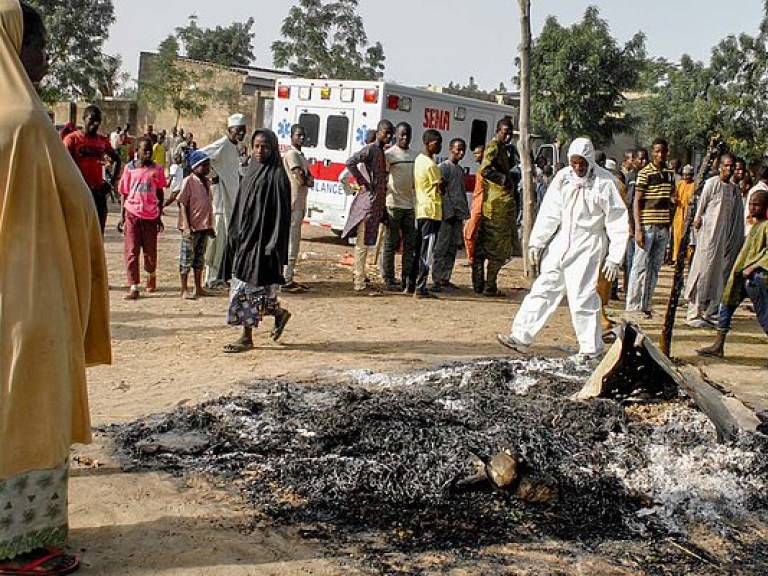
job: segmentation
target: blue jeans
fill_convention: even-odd
[[[431,268],[434,263],[434,249],[441,225],[441,221],[428,219],[419,219],[417,222],[418,235],[420,239],[420,244],[418,264],[418,273],[415,287],[416,293],[423,294],[428,293],[427,284]]]
[[[758,322],[768,336],[768,286],[766,283],[768,280],[768,273],[761,271],[756,271],[749,278],[737,277],[735,281],[740,281],[744,283],[744,290],[752,302],[758,318]],[[717,332],[728,333],[733,315],[739,304],[729,304],[721,303],[719,308]]]
[[[669,225],[648,225],[643,227],[644,235],[644,247],[635,246],[626,303],[626,310],[648,312],[652,311],[652,299],[657,284],[659,272],[664,261],[664,257],[669,238]]]

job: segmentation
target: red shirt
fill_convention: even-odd
[[[114,151],[108,137],[100,134],[89,136],[79,130],[66,136],[63,143],[69,151],[82,174],[88,186],[93,189],[101,187],[104,183],[103,172],[103,158],[106,153]]]

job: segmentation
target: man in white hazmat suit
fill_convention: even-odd
[[[538,214],[529,242],[529,256],[532,263],[541,266],[541,271],[515,317],[510,335],[498,334],[497,338],[500,344],[523,353],[567,294],[572,322],[579,344],[579,357],[585,359],[598,356],[603,350],[602,331],[600,316],[601,302],[597,292],[597,282],[601,265],[605,276],[611,282],[617,278],[628,240],[628,213],[613,175],[595,164],[593,143],[587,138],[577,138],[571,145],[568,152],[570,166],[558,172],[549,187]]]
[[[206,270],[206,283],[210,288],[219,282],[219,269],[227,244],[227,233],[236,198],[239,190],[240,180],[240,158],[239,145],[243,140],[246,133],[246,120],[243,114],[234,114],[228,118],[227,134],[201,150],[209,157],[214,174],[212,174],[212,186],[214,217],[214,224],[216,236],[208,245],[205,256]]]

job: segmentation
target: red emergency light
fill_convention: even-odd
[[[392,110],[397,110],[399,107],[400,100],[399,96],[390,94],[391,95],[387,95],[387,109]]]
[[[290,86],[284,85],[279,85],[278,87],[277,94],[278,98],[283,99],[288,99],[290,96]]]
[[[378,88],[370,88],[364,90],[363,102],[368,103],[378,103]]]

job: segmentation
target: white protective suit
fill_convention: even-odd
[[[227,135],[202,149],[209,157],[213,171],[218,178],[218,183],[212,185],[214,217],[214,223],[216,238],[208,244],[205,257],[207,282],[211,283],[217,279],[218,271],[227,243],[227,233],[240,183],[240,154],[237,145],[232,142]]]
[[[525,298],[513,322],[512,336],[524,345],[530,344],[560,303],[565,294],[568,298],[572,322],[579,344],[579,354],[597,354],[603,349],[600,315],[601,302],[596,289],[600,269],[605,259],[614,263],[622,263],[628,238],[628,213],[612,173],[594,164],[594,147],[588,138],[576,138],[569,148],[568,157],[580,156],[586,159],[589,165],[586,177],[580,178],[569,165],[556,174],[545,195],[530,238],[529,247],[546,248],[541,261],[541,271],[530,292]]]

